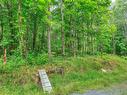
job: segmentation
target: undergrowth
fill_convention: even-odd
[[[42,88],[40,84],[37,83],[37,78],[36,74],[37,74],[39,69],[46,69],[47,72],[55,69],[56,68],[63,68],[64,70],[64,74],[62,75],[59,73],[54,72],[52,73],[49,72],[48,75],[51,82],[53,89],[53,93],[52,91],[51,95],[68,95],[69,93],[78,92],[85,92],[86,90],[93,89],[102,89],[102,88],[110,86],[116,83],[120,83],[126,80],[127,80],[127,71],[126,66],[127,68],[127,62],[126,58],[111,55],[95,56],[74,57],[64,58],[53,58],[52,62],[48,63],[47,59],[47,55],[39,55],[34,58],[31,57],[27,59],[23,59],[19,57],[9,57],[6,65],[2,65],[2,59],[0,59],[0,95],[45,95]],[[105,71],[104,73],[102,70],[103,68]]]

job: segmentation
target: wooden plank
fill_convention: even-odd
[[[50,93],[52,91],[52,87],[47,75],[45,70],[39,70],[39,74],[41,82],[44,92],[46,92]]]

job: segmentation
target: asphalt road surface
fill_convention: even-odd
[[[70,95],[127,95],[127,82],[119,85],[116,85],[112,87],[103,89],[104,90],[92,90],[88,91],[85,93],[82,94],[74,93]]]

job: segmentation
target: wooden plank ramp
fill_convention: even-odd
[[[41,82],[44,92],[46,92],[50,93],[52,91],[52,87],[47,75],[45,70],[43,69],[44,70],[39,70],[39,74]]]

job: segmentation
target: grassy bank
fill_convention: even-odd
[[[40,64],[36,63],[39,65],[33,64],[35,65],[31,65],[26,61],[21,61],[11,60],[6,64],[8,65],[2,65],[2,63],[0,63],[0,95],[45,95],[41,87],[38,82],[37,73],[39,69],[43,69],[45,68],[48,73],[49,77],[50,80],[53,87],[53,91],[51,95],[68,95],[68,93],[77,92],[84,92],[85,90],[92,89],[99,89],[105,87],[107,87],[116,83],[119,83],[124,81],[127,80],[127,60],[124,58],[116,56],[108,55],[105,55],[101,56],[90,56],[80,57],[72,58],[74,57],[66,58],[53,58],[55,59],[51,62],[46,64]],[[62,67],[64,74],[62,74],[58,71],[54,71]]]

